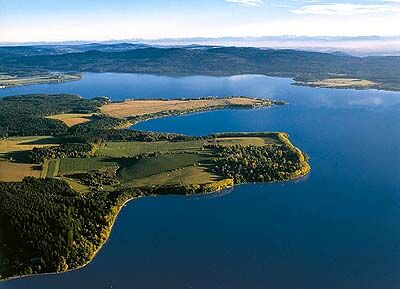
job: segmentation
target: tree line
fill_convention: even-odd
[[[6,183],[0,182],[0,223],[1,227],[0,246],[0,278],[36,273],[53,272],[60,272],[81,266],[90,260],[93,254],[104,241],[108,235],[110,227],[115,215],[123,201],[141,194],[140,189],[130,190],[129,194],[116,191],[112,192],[91,192],[84,195],[74,191],[63,181],[55,179],[37,179],[29,177],[20,182],[14,183]]]
[[[46,116],[64,113],[94,113],[100,111],[100,107],[109,100],[103,97],[97,97],[93,99],[84,99],[77,95],[61,94],[30,94],[28,95],[11,96],[0,98],[0,138],[4,138],[12,136],[52,135],[62,135],[67,133],[68,128],[62,121],[45,118]]]
[[[94,152],[94,145],[86,143],[66,143],[58,146],[41,148],[34,147],[30,152],[30,159],[32,163],[37,164],[44,163],[45,160],[60,158],[87,158],[92,156]]]
[[[238,145],[230,146],[210,145],[209,147],[215,151],[217,157],[213,159],[213,164],[211,168],[215,173],[224,177],[233,179],[235,183],[254,182],[274,182],[287,180],[297,176],[298,172],[302,170],[305,163],[299,156],[296,151],[286,145],[282,145],[268,144],[270,145],[258,146],[250,145],[246,146]]]

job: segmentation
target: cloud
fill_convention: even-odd
[[[396,5],[391,5],[385,4],[379,5],[371,4],[363,5],[359,4],[339,3],[334,3],[330,4],[324,4],[306,5],[299,8],[290,10],[292,13],[306,15],[304,14],[321,15],[338,15],[343,16],[358,15],[367,14],[390,13],[400,13],[400,6]],[[394,2],[400,1],[399,0]]]
[[[238,4],[244,6],[260,7],[261,6],[265,3],[264,2],[263,0],[225,0],[226,2]]]

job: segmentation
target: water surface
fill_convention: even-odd
[[[400,128],[400,94],[373,90],[364,91],[319,89],[290,86],[291,80],[258,76],[206,77],[200,76],[180,78],[146,75],[110,74],[85,74],[82,82],[46,85],[9,89],[11,93],[34,92],[62,92],[79,93],[86,97],[97,95],[108,95],[115,99],[157,97],[194,97],[208,95],[246,95],[289,100],[288,106],[249,110],[225,110],[152,120],[138,124],[137,129],[174,132],[201,135],[222,131],[287,131],[294,143],[311,156],[312,173],[303,180],[282,184],[251,184],[239,186],[229,191],[212,196],[194,197],[168,197],[146,198],[130,203],[120,214],[109,241],[92,263],[85,269],[60,275],[39,276],[0,283],[0,288],[69,289],[107,288],[164,289],[203,288],[340,289],[400,289]]]

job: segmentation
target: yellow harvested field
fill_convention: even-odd
[[[55,115],[49,116],[46,118],[59,120],[63,122],[68,126],[70,127],[78,124],[85,123],[90,121],[90,117],[94,114],[57,114],[59,115]]]
[[[233,145],[241,145],[248,146],[246,145],[262,146],[268,144],[281,144],[281,142],[277,139],[273,138],[259,137],[225,137],[221,138],[214,139],[216,140],[214,141],[208,141],[211,143],[216,143],[220,145],[232,146]]]
[[[6,158],[8,153],[32,150],[34,147],[45,147],[55,145],[55,138],[50,136],[30,136],[26,137],[18,137],[1,140],[0,138],[0,158]]]
[[[174,100],[129,100],[119,103],[113,103],[107,104],[102,107],[102,112],[115,117],[127,117],[171,111],[182,112],[194,110],[198,110],[234,105],[238,105],[249,106],[253,105],[255,106],[264,104],[264,101],[257,99],[235,97],[237,98],[213,99],[206,99]]]
[[[0,181],[9,182],[16,181],[20,181],[25,177],[30,176],[40,178],[41,176],[41,167],[37,165],[18,163],[14,163],[6,161],[0,161]]]
[[[341,78],[329,78],[331,79],[327,79],[321,80],[308,82],[307,84],[312,85],[329,88],[352,87],[364,87],[366,88],[376,86],[376,83],[368,80],[359,79]]]

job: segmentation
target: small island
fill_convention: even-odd
[[[75,95],[59,94],[55,95],[24,95],[0,98],[0,280],[34,274],[63,272],[80,268],[89,263],[107,240],[118,213],[127,202],[145,196],[206,194],[226,189],[238,184],[258,182],[267,183],[289,181],[307,175],[310,171],[307,155],[292,144],[287,134],[282,132],[224,133],[198,137],[184,135],[138,131],[125,129],[132,124],[151,118],[223,108],[254,108],[285,104],[285,102],[244,97],[237,97],[166,100],[129,100],[122,102],[113,102],[104,97],[85,99]]]

